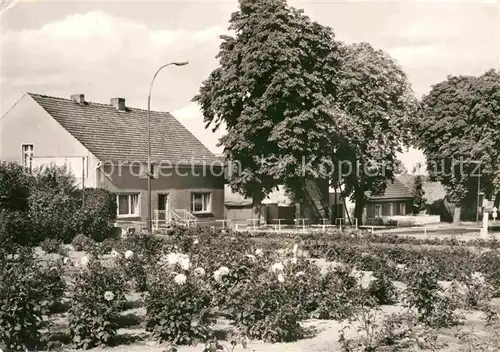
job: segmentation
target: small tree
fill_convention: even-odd
[[[89,188],[85,190],[85,202],[84,207],[78,210],[79,226],[78,232],[83,234],[97,241],[101,241],[108,237],[113,230],[117,212],[116,207],[117,209],[116,199],[114,195],[107,190]],[[81,192],[79,190],[77,199],[81,200]]]
[[[414,179],[414,183],[412,193],[413,197],[414,195],[413,207],[414,213],[418,213],[421,211],[425,210],[426,206],[426,199],[424,198],[425,192],[423,189],[423,185],[421,176],[416,176]]]
[[[29,198],[29,217],[33,225],[33,235],[37,242],[47,238],[53,238],[65,242],[69,242],[78,233],[78,213],[81,206],[81,198],[77,198],[76,179],[65,167],[59,167],[55,165],[51,165],[43,169],[35,170]]]
[[[29,185],[30,177],[25,173],[23,168],[19,164],[7,162],[2,162],[0,165],[0,209],[23,211],[27,210],[28,206]]]
[[[25,173],[23,168],[16,163],[2,162],[0,165],[0,243],[4,243],[10,241],[23,245],[31,244],[30,228],[30,224],[27,211],[31,177]]]

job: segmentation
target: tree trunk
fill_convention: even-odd
[[[337,189],[335,185],[334,192],[334,207],[333,214],[333,218],[331,223],[335,225],[336,224],[337,214]]]
[[[346,216],[347,216],[348,221],[349,225],[353,225],[352,224],[350,216],[346,203],[345,198],[343,198],[343,204]],[[345,217],[342,218],[345,219]]]
[[[356,188],[355,193],[355,207],[354,216],[357,220],[359,226],[362,224],[363,213],[364,205],[364,191],[358,188]]]
[[[295,202],[295,219],[297,219],[302,218],[301,211],[301,205],[298,201],[296,204]]]
[[[455,207],[453,217],[453,223],[456,224],[460,223],[461,219],[461,205],[459,204],[455,204]]]

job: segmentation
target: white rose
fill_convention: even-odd
[[[180,266],[183,270],[187,270],[189,269],[191,265],[190,262],[189,257],[183,257],[181,258],[180,258],[179,262],[178,262]]]
[[[83,256],[80,261],[80,263],[83,268],[87,267],[89,262],[89,258],[87,256]]]
[[[199,244],[199,240],[197,239],[195,239],[193,243],[194,244],[196,245]]]
[[[264,253],[263,252],[262,249],[256,249],[255,251],[255,255],[260,256]]]
[[[132,259],[134,255],[133,251],[129,250],[128,249],[125,253],[125,258],[128,260]]]
[[[112,301],[114,299],[114,295],[113,292],[109,291],[106,291],[104,295],[105,300],[110,301]]]
[[[174,279],[174,282],[179,285],[183,285],[186,282],[187,278],[184,274],[177,274]]]
[[[283,274],[279,273],[281,274],[278,274],[277,278],[280,283],[283,283],[284,282],[284,278]]]
[[[282,271],[284,270],[284,266],[283,263],[279,262],[278,262],[274,264],[273,263],[272,270],[273,271],[275,272]]]
[[[213,276],[215,280],[215,281],[220,282],[221,278],[221,274],[219,270],[216,270],[213,274]]]
[[[224,266],[223,266],[218,269],[220,272],[222,276],[228,275],[230,271],[229,268],[228,268]]]
[[[178,263],[179,257],[177,253],[169,253],[167,256],[167,261],[169,265],[174,265]]]

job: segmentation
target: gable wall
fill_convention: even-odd
[[[54,163],[61,166],[66,163],[75,175],[80,187],[82,180],[82,157],[86,158],[86,175],[84,182],[86,187],[96,187],[96,168],[98,161],[81,143],[68,132],[27,94],[25,94],[0,120],[0,160],[21,163],[22,161],[22,144],[34,144],[34,166]]]

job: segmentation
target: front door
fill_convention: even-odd
[[[158,213],[159,220],[167,221],[167,223],[170,218],[169,194],[159,194],[158,197],[158,205],[159,215]]]

